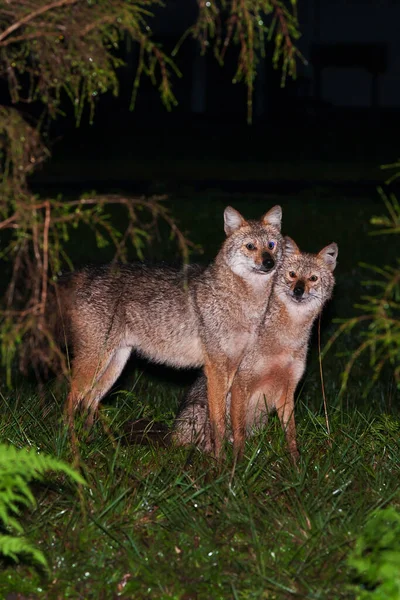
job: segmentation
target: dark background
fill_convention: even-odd
[[[400,112],[400,2],[393,1],[299,0],[298,9],[302,36],[299,47],[309,64],[298,64],[298,77],[294,82],[288,78],[285,89],[280,87],[281,72],[272,68],[270,47],[266,59],[260,63],[255,89],[253,125],[246,124],[246,87],[242,84],[231,84],[237,63],[237,49],[228,50],[224,68],[218,65],[211,51],[202,58],[196,42],[188,38],[175,59],[183,78],[173,78],[174,89],[179,105],[169,112],[163,107],[156,87],[143,78],[135,110],[130,113],[129,106],[137,56],[137,47],[128,43],[120,50],[128,65],[120,71],[120,95],[116,99],[109,93],[99,99],[93,126],[84,116],[82,126],[76,128],[71,107],[65,104],[66,116],[52,125],[49,132],[54,157],[31,179],[34,190],[61,189],[110,191],[121,189],[137,192],[172,191],[188,183],[195,188],[215,186],[231,191],[297,190],[302,187],[327,183],[360,190],[385,180],[379,165],[397,159]],[[152,22],[154,39],[163,44],[165,50],[172,50],[182,34],[196,19],[196,0],[168,0],[166,9],[159,9]]]

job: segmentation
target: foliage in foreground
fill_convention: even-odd
[[[37,548],[21,535],[24,531],[20,519],[23,507],[36,507],[36,501],[29,484],[34,480],[43,480],[45,473],[49,471],[66,474],[73,482],[84,484],[84,480],[77,472],[64,462],[45,454],[36,453],[35,450],[18,449],[10,445],[0,444],[0,517],[3,527],[3,532],[0,536],[0,554],[17,561],[21,555],[27,555],[42,566],[47,567],[47,563],[44,553]]]
[[[373,512],[367,522],[363,532],[358,538],[354,549],[349,558],[349,565],[355,569],[359,583],[359,588],[364,588],[357,596],[357,600],[398,600],[400,596],[400,514],[393,506]]]

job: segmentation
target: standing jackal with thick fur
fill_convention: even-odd
[[[256,340],[247,350],[236,374],[230,393],[227,397],[227,409],[230,419],[235,451],[240,455],[243,450],[246,433],[263,424],[271,411],[276,410],[284,430],[292,458],[296,460],[298,453],[297,449],[294,410],[294,392],[305,370],[308,343],[313,322],[321,312],[324,304],[331,296],[334,284],[333,272],[335,268],[338,251],[337,245],[333,243],[324,248],[316,255],[301,252],[293,240],[285,238],[284,257],[279,267],[264,321],[260,326]],[[211,450],[211,431],[208,417],[206,380],[200,377],[191,389],[175,422],[173,438],[176,443],[183,445],[194,443],[207,452]]]
[[[210,420],[213,430],[216,456],[218,455],[225,432],[225,407],[226,397],[243,354],[264,315],[276,268],[281,258],[283,241],[280,233],[282,212],[280,206],[275,206],[258,221],[246,220],[234,208],[226,207],[224,214],[225,230],[227,237],[213,264],[205,269],[194,266],[184,270],[135,264],[82,269],[66,277],[59,287],[61,316],[73,353],[71,384],[68,402],[70,413],[80,405],[88,411],[90,420],[100,401],[119,376],[132,350],[156,362],[182,368],[203,366],[207,380]]]

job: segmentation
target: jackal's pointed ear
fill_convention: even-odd
[[[281,227],[282,215],[282,209],[278,204],[272,208],[263,216],[261,220],[264,225],[271,225],[275,227],[280,231]]]
[[[337,244],[333,242],[329,245],[323,248],[318,254],[319,257],[321,257],[331,272],[335,270],[338,253],[338,248]]]
[[[296,243],[295,243],[293,239],[288,236],[284,236],[284,254],[287,255],[291,255],[300,253],[300,250]]]
[[[224,215],[224,229],[227,236],[231,235],[235,231],[245,224],[246,222],[240,213],[232,207],[229,206],[225,208]]]

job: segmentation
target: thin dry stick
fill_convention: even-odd
[[[18,21],[12,24],[4,31],[0,35],[0,42],[7,37],[13,32],[36,17],[54,8],[58,8],[67,5],[75,4],[80,0],[60,0],[41,7],[31,13],[26,15]]]
[[[46,201],[45,219],[44,223],[43,242],[43,250],[42,285],[41,308],[40,312],[44,315],[46,306],[47,294],[48,272],[48,265],[49,253],[48,242],[50,223],[51,214],[50,207],[50,202]]]
[[[277,0],[272,0],[272,5],[273,3],[275,13],[278,19],[280,24],[281,30],[288,53],[289,57],[293,56],[294,47],[288,27],[288,20],[283,11],[282,8]]]
[[[0,223],[0,229],[11,227],[16,228],[18,228],[18,225],[13,222],[19,217],[18,213],[15,213],[15,214],[4,220]]]
[[[328,436],[328,443],[331,448],[332,444],[330,437],[330,430],[329,419],[328,415],[326,397],[325,392],[323,372],[322,364],[321,347],[321,336],[320,331],[321,319],[321,315],[319,315],[318,322],[318,346],[319,358],[320,374],[322,393],[323,397],[325,417]]]
[[[41,256],[38,235],[38,231],[37,212],[33,207],[32,214],[33,218],[32,225],[32,242],[37,269],[39,273],[43,270],[43,265]],[[40,290],[40,285],[38,280],[34,281],[33,300],[34,304],[37,305],[39,304]]]
[[[235,451],[233,464],[229,480],[229,487],[231,490],[236,469],[238,457],[237,453]]]
[[[24,34],[19,36],[15,36],[0,42],[0,47],[3,47],[20,42],[21,41],[26,41],[31,39],[35,39],[46,37],[57,37],[61,34],[56,29],[55,31],[41,32],[36,31],[30,34]]]

